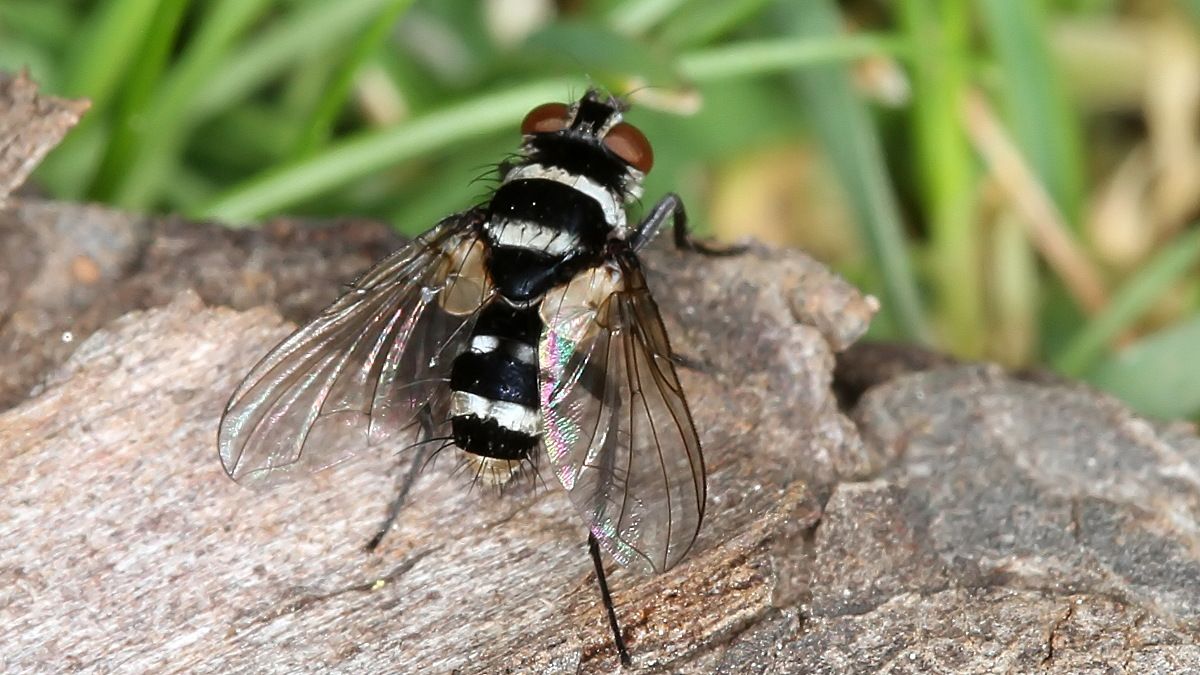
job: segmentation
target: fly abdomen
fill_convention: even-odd
[[[479,460],[487,470],[483,476],[493,482],[502,482],[506,473],[515,470],[515,464],[530,458],[537,442],[541,421],[538,405],[536,344],[540,336],[542,323],[536,306],[525,308],[514,307],[502,298],[496,298],[483,308],[473,330],[468,348],[455,358],[451,371],[451,425],[456,445]],[[495,460],[505,466],[499,468],[486,460]]]

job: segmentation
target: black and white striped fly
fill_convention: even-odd
[[[218,451],[226,472],[239,483],[262,483],[331,466],[370,446],[398,445],[415,426],[421,439],[408,447],[415,455],[385,522],[368,547],[376,547],[398,513],[413,479],[432,453],[453,445],[481,483],[505,485],[524,468],[548,468],[566,491],[589,531],[589,548],[620,659],[629,661],[600,560],[600,547],[622,565],[660,573],[681,561],[696,537],[705,511],[706,477],[699,439],[676,372],[673,352],[637,255],[670,220],[678,247],[719,253],[689,238],[683,204],[674,193],[661,198],[639,224],[626,221],[626,207],[641,197],[643,179],[654,161],[650,144],[638,129],[622,119],[624,102],[591,89],[575,104],[548,103],[533,109],[522,122],[523,143],[515,159],[500,165],[500,184],[486,203],[447,218],[367,271],[336,301],[278,345],[251,370],[229,400],[220,424]]]

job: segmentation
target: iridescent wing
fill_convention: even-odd
[[[482,264],[483,243],[477,236],[480,211],[472,210],[446,219],[363,274],[346,293],[278,345],[253,367],[229,400],[220,423],[218,446],[225,472],[240,483],[271,484],[299,472],[311,472],[337,464],[368,447],[394,439],[399,431],[414,425],[419,410],[428,403],[440,421],[452,359],[466,343],[479,307],[491,291]]]
[[[692,546],[703,517],[706,487],[701,447],[672,359],[667,334],[636,258],[631,253],[618,254],[613,262],[584,273],[545,297],[542,311],[545,324],[539,348],[539,380],[545,446],[551,467],[597,540],[620,564],[660,572],[674,566]]]

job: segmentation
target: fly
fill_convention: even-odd
[[[546,463],[588,527],[588,546],[616,648],[623,664],[630,661],[607,584],[600,548],[623,566],[659,573],[679,563],[694,542],[705,512],[706,477],[699,439],[675,369],[673,352],[637,255],[670,220],[678,247],[709,253],[721,253],[689,238],[683,204],[675,193],[662,197],[639,224],[626,221],[626,206],[641,196],[643,179],[654,163],[651,146],[640,130],[622,119],[624,102],[591,89],[575,104],[547,103],[532,109],[521,124],[523,142],[516,160],[500,165],[500,184],[486,203],[448,217],[362,275],[345,294],[269,352],[249,373],[230,398],[220,423],[219,452],[226,473],[241,484],[262,484],[332,466],[371,446],[400,443],[415,426],[419,431],[412,463],[380,529],[367,546],[373,551],[396,518],[419,469],[433,453],[454,445],[480,482],[503,486],[526,468],[536,471]]]

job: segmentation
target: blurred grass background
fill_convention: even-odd
[[[48,92],[92,99],[90,114],[39,170],[36,189],[59,199],[103,201],[126,209],[181,213],[245,225],[279,214],[384,218],[411,235],[486,195],[489,183],[474,181],[515,146],[518,120],[533,104],[576,96],[592,82],[633,96],[632,118],[654,142],[658,162],[646,185],[648,203],[666,190],[680,191],[699,230],[724,238],[750,236],[807,249],[884,302],[871,337],[919,342],[965,358],[988,358],[1014,367],[1047,366],[1110,390],[1144,413],[1166,418],[1200,417],[1200,226],[1200,0],[558,0],[1,0],[0,68],[27,68]]]

